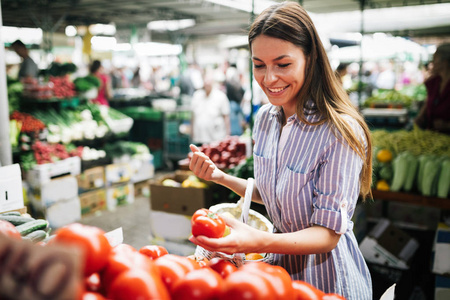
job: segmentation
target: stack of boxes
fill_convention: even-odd
[[[80,201],[78,197],[78,185],[76,177],[80,174],[81,168],[81,161],[79,157],[72,157],[52,163],[37,165],[26,173],[26,181],[29,185],[28,196],[32,208],[37,212],[43,214],[53,228],[57,228],[79,220],[81,216]]]

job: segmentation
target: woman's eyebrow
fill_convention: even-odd
[[[282,55],[274,59],[273,60],[273,61],[277,61],[287,57],[289,57],[289,55]],[[256,57],[252,57],[253,60],[261,61],[262,63],[262,60]]]

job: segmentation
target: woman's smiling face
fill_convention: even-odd
[[[297,96],[304,83],[306,58],[301,48],[289,42],[284,40],[263,35],[259,35],[252,43],[252,51],[253,71],[255,79],[268,97],[271,104],[278,106],[282,106],[286,117],[293,115],[296,108]]]

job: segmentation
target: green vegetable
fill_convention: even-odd
[[[411,191],[413,187],[415,180],[417,176],[419,161],[417,157],[412,155],[409,155],[408,159],[409,161],[408,166],[408,170],[406,178],[404,184],[403,189],[407,192]]]
[[[22,239],[32,241],[30,242],[36,243],[42,241],[46,238],[47,238],[47,232],[44,230],[35,230],[26,235],[22,237]]]
[[[30,233],[36,230],[42,230],[47,228],[48,224],[47,220],[42,219],[39,219],[25,223],[21,225],[16,226],[16,228],[22,236],[25,236]]]
[[[14,215],[0,215],[0,220],[4,220],[9,222],[16,226],[24,224],[36,220],[33,218],[25,217]]]
[[[432,157],[425,161],[422,182],[422,194],[425,196],[433,196],[436,194],[434,188],[435,186],[437,189],[438,176],[439,176],[441,160],[436,157]]]
[[[393,161],[393,178],[391,186],[391,190],[395,192],[400,191],[404,185],[405,181],[406,181],[408,169],[409,159],[409,154],[405,152],[403,152],[395,157]]]
[[[383,163],[378,173],[380,178],[385,180],[388,182],[390,182],[393,176],[393,174],[392,165],[387,163],[384,164]]]
[[[21,213],[17,211],[10,211],[12,212],[7,212],[0,214],[0,216],[21,216]]]
[[[438,185],[437,196],[440,198],[446,198],[449,193],[450,187],[450,158],[446,158],[442,163],[441,171],[440,172],[439,176]]]

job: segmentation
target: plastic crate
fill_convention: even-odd
[[[164,161],[163,158],[163,150],[161,149],[151,149],[151,153],[153,156],[153,164],[155,169],[161,169],[163,166]]]
[[[168,138],[166,142],[166,152],[167,158],[172,159],[179,159],[186,158],[190,150],[189,146],[191,142],[190,137],[185,135],[183,135],[173,138]]]

